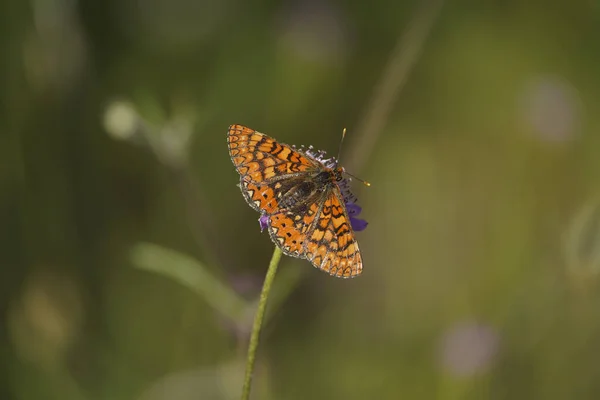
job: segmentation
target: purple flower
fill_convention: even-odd
[[[346,209],[348,213],[350,219],[350,223],[354,231],[361,231],[367,228],[368,222],[362,219],[354,218],[361,213],[362,209],[360,206],[355,203],[346,203]]]
[[[360,207],[357,203],[358,200],[355,195],[351,192],[350,185],[351,178],[343,178],[339,183],[339,187],[342,194],[348,215],[350,219],[350,223],[354,231],[361,231],[367,228],[368,222],[362,219],[356,218],[362,211],[362,207]]]
[[[262,214],[258,219],[261,231],[261,232],[268,227],[268,224],[269,218],[267,214]]]

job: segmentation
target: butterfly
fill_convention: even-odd
[[[308,260],[317,268],[337,277],[350,278],[361,274],[363,267],[362,257],[354,232],[366,228],[367,222],[355,217],[362,211],[349,189],[348,179],[344,178],[345,170],[337,165],[337,160],[324,158],[324,152],[302,147],[298,148],[281,143],[266,135],[241,125],[230,125],[227,138],[230,157],[240,177],[240,187],[244,198],[251,207],[262,214],[259,220],[262,229],[266,228],[272,241],[287,255]]]

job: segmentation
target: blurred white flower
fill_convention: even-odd
[[[439,356],[442,367],[457,377],[468,377],[486,372],[492,365],[499,348],[499,337],[496,331],[492,327],[472,321],[464,321],[466,322],[457,323],[444,333],[440,343],[440,351]]]
[[[129,139],[136,134],[140,121],[140,119],[134,107],[130,103],[122,101],[113,101],[106,109],[104,115],[104,126],[107,132],[116,139],[125,140]]]
[[[194,119],[185,115],[177,115],[157,126],[152,124],[144,119],[132,104],[126,101],[114,101],[106,107],[103,118],[104,127],[108,134],[117,140],[128,140],[136,144],[148,147],[161,162],[167,165],[179,167],[187,162],[189,144],[194,131]]]

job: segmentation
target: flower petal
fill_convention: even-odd
[[[358,232],[363,230],[367,228],[368,223],[366,220],[355,218],[351,216],[350,217],[350,223],[352,227],[353,230]]]
[[[268,222],[269,218],[266,214],[262,214],[259,219],[258,219],[261,231],[261,232],[268,227]]]
[[[351,216],[356,216],[360,214],[362,210],[362,207],[355,203],[347,203],[346,206],[347,211],[350,217]]]

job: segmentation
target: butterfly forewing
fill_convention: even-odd
[[[245,179],[257,184],[273,179],[281,179],[286,175],[296,174],[307,171],[316,171],[319,167],[319,163],[309,158],[287,145],[279,143],[269,136],[240,125],[231,125],[228,132],[228,143],[230,156],[239,174]]]

